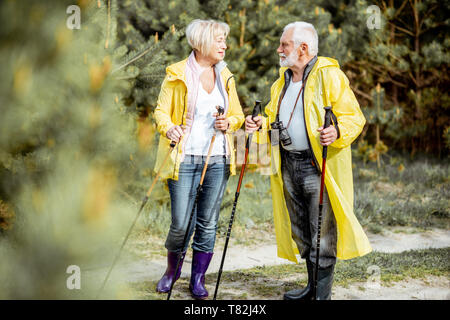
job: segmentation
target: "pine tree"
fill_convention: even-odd
[[[121,91],[126,93],[133,84],[116,78],[128,78],[132,75],[126,70],[115,71],[126,53],[116,44],[116,5],[110,1],[78,1],[81,11],[81,29],[70,30],[66,23],[71,16],[65,12],[72,2],[47,0],[22,2],[8,1],[0,3],[1,18],[4,23],[0,31],[0,57],[5,64],[0,85],[1,106],[0,129],[0,202],[2,210],[16,215],[7,231],[0,235],[0,298],[38,299],[59,298],[93,298],[105,274],[103,267],[110,262],[137,209],[123,194],[122,181],[130,181],[136,176],[136,169],[130,165],[130,155],[139,158],[139,139],[136,135],[136,114],[126,112],[121,103]],[[82,285],[81,290],[68,290],[66,283],[70,275],[66,271],[71,264],[81,267]],[[105,291],[105,297],[120,297],[114,275]]]
[[[448,14],[450,7],[448,2],[430,1],[375,1],[381,13],[381,28],[370,30],[364,25],[369,14],[364,14],[370,3],[363,1],[334,1],[332,6],[330,1],[325,1],[329,7],[334,7],[337,15],[333,17],[333,23],[340,24],[346,32],[355,28],[359,28],[363,40],[350,47],[352,55],[351,59],[343,66],[347,69],[354,90],[364,108],[374,104],[373,96],[369,93],[380,83],[386,91],[385,110],[391,113],[400,108],[401,119],[391,118],[383,126],[383,131],[389,144],[394,148],[402,148],[413,155],[418,151],[443,155],[445,146],[443,134],[448,122],[448,100],[447,88],[449,83],[448,68],[450,57],[448,50],[450,42],[448,35]],[[360,14],[352,14],[356,9]],[[367,108],[368,116],[372,112]]]
[[[132,57],[144,52],[148,47],[153,49],[141,57],[138,68],[143,75],[143,66],[155,81],[141,90],[139,83],[144,81],[137,76],[136,89],[130,96],[130,103],[136,103],[147,109],[146,114],[150,114],[155,106],[155,98],[164,74],[164,67],[188,56],[190,49],[185,39],[184,31],[188,23],[197,18],[206,19],[215,19],[227,22],[231,28],[227,44],[228,50],[225,60],[234,74],[239,95],[245,110],[253,106],[255,99],[269,100],[270,86],[278,76],[278,57],[276,53],[283,27],[290,22],[301,20],[309,21],[317,27],[320,39],[320,52],[338,59],[345,55],[345,46],[342,42],[342,30],[334,29],[330,24],[330,14],[309,2],[262,0],[254,1],[250,0],[242,1],[233,0],[217,2],[213,1],[170,1],[141,0],[137,1],[123,1],[119,18],[120,31],[119,36],[121,42],[127,46]]]

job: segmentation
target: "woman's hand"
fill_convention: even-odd
[[[213,116],[216,117],[215,125],[215,129],[220,130],[224,132],[228,130],[229,126],[229,121],[226,117],[225,115],[218,115],[218,113],[214,113]]]
[[[172,128],[167,131],[166,136],[169,139],[178,143],[181,137],[184,135],[185,131],[185,130],[181,129],[183,128],[179,126],[173,126]]]

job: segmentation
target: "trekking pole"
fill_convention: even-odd
[[[111,272],[119,258],[122,250],[136,223],[140,214],[147,202],[160,175],[161,171],[165,164],[168,158],[175,146],[177,142],[171,141],[170,148],[165,157],[153,181],[152,185],[151,185],[142,201],[140,208],[132,224],[129,229],[127,234],[120,248],[118,253],[115,258],[99,291],[96,297],[98,299],[109,277]]]
[[[186,231],[184,236],[182,249],[178,255],[177,263],[175,270],[175,275],[177,274],[182,255],[183,255],[183,250],[186,245],[188,238],[189,231],[192,223],[193,217],[197,204],[199,196],[202,190],[202,186],[206,171],[213,147],[216,136],[215,132],[211,139],[206,160],[203,168],[201,177],[199,185],[197,188],[196,195],[194,203],[189,219]],[[175,281],[173,279],[168,293],[167,300],[170,300],[171,295],[172,291]],[[222,115],[224,112],[223,108],[217,105],[218,115]],[[180,273],[181,275],[181,270]]]
[[[316,254],[314,275],[313,298],[315,300],[317,300],[317,290],[318,278],[319,260],[320,248],[321,226],[322,219],[323,199],[323,194],[325,183],[324,179],[325,177],[326,166],[327,152],[327,146],[323,146],[322,159],[322,169],[320,189],[318,221],[317,241],[316,246]],[[332,107],[328,106],[324,107],[325,111],[325,116],[323,129],[327,128],[330,124],[331,111]]]
[[[237,189],[230,218],[224,249],[220,266],[214,295],[213,300],[216,300],[219,285],[223,268],[225,258],[230,237],[233,222],[237,203],[239,197],[241,185],[243,178],[246,166],[248,159],[249,148],[252,138],[253,133],[249,133],[247,137],[246,142],[244,162],[241,168]],[[261,109],[261,101],[256,100],[254,108],[252,114],[252,120],[260,113]]]

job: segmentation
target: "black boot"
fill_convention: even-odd
[[[318,272],[317,295],[317,300],[331,300],[332,287],[334,272],[334,264],[332,264],[332,265],[326,268],[320,268],[319,266]]]
[[[310,259],[306,259],[307,270],[308,276],[308,282],[306,287],[302,289],[297,289],[291,290],[287,292],[283,295],[284,300],[311,300],[312,298],[313,284],[313,275],[314,269],[313,264],[308,260]]]

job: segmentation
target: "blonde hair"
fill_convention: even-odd
[[[189,44],[194,50],[198,50],[202,54],[207,55],[211,50],[216,37],[221,36],[227,37],[229,33],[230,29],[227,23],[211,20],[204,20],[196,19],[189,24],[186,29],[186,34],[187,40]]]

